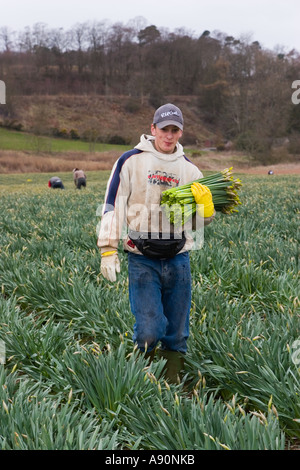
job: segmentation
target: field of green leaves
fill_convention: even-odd
[[[108,172],[90,174],[86,190],[76,191],[69,175],[63,177],[66,191],[47,189],[48,175],[0,175],[1,218],[0,223],[0,343],[0,384],[0,449],[206,450],[289,449],[300,443],[300,334],[299,289],[299,176],[259,176],[239,175],[243,182],[239,212],[231,216],[218,213],[214,223],[205,228],[205,242],[202,250],[191,253],[193,293],[189,340],[183,381],[177,385],[169,385],[163,378],[163,358],[150,364],[135,349],[131,338],[134,321],[129,308],[126,255],[120,248],[121,270],[117,283],[111,284],[99,275],[100,258],[96,245],[97,207],[102,203]]]

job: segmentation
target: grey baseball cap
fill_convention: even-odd
[[[183,130],[183,126],[184,122],[181,110],[173,104],[169,103],[158,108],[155,112],[153,120],[153,124],[156,124],[159,129],[161,129],[169,125],[173,125],[178,127],[179,129]]]

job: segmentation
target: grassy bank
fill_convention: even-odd
[[[128,146],[96,143],[94,144],[87,142],[76,140],[35,136],[32,134],[7,130],[0,127],[0,173],[4,174],[15,173],[30,173],[28,172],[43,173],[52,172],[52,173],[72,171],[73,167],[80,167],[88,171],[103,170],[110,169],[118,156],[128,149]]]
[[[32,152],[45,152],[49,153],[72,152],[104,152],[113,150],[124,151],[128,148],[128,146],[122,145],[114,145],[96,142],[88,142],[80,140],[76,140],[34,135],[29,133],[10,130],[0,127],[0,149],[7,150],[16,150]]]

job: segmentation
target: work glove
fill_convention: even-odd
[[[191,190],[197,205],[197,211],[200,216],[206,218],[211,217],[214,213],[214,206],[210,189],[206,186],[196,182],[191,185]]]
[[[116,282],[116,273],[120,273],[120,264],[117,252],[118,251],[115,250],[111,251],[107,251],[101,254],[101,274],[108,280],[112,282]]]

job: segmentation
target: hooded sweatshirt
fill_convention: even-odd
[[[79,170],[80,169],[76,170],[73,170],[73,178],[75,182],[80,178],[82,178],[86,179],[86,175],[83,170]]]
[[[175,150],[172,154],[165,154],[157,151],[154,146],[154,137],[142,134],[139,144],[133,149],[123,154],[115,163],[108,181],[97,243],[102,252],[113,249],[117,249],[119,241],[122,237],[124,250],[140,254],[128,234],[131,230],[143,233],[169,233],[173,230],[160,205],[162,192],[173,187],[179,186],[203,177],[201,171],[190,161],[185,157],[182,145],[177,143]],[[189,249],[189,243],[188,239],[182,251]]]

